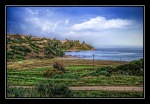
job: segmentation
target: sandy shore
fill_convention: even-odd
[[[67,60],[78,59],[82,59],[81,58],[77,58],[77,56],[67,55],[63,56],[65,57],[59,57],[56,59]]]

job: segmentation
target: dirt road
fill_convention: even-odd
[[[143,87],[131,86],[70,86],[69,89],[72,90],[96,90],[111,91],[122,91],[127,92],[132,91],[139,92],[143,92]],[[33,88],[33,86],[12,86],[10,87],[15,87],[20,88],[18,87],[29,88]]]
[[[72,90],[98,90],[111,91],[126,91],[124,92],[129,91],[143,92],[143,87],[139,87],[131,86],[133,87],[129,86],[77,86],[75,87],[68,87]]]

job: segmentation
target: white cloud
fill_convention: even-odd
[[[38,15],[39,11],[37,10],[34,11],[28,8],[26,8],[26,12],[32,15],[32,16],[37,15]]]
[[[65,14],[65,15],[61,12],[52,11],[51,9],[39,9],[25,8],[27,15],[23,16],[22,18],[22,22],[20,22],[19,27],[20,29],[17,28],[17,31],[24,31],[25,34],[30,33],[34,35],[47,37],[51,37],[51,38],[55,37],[59,39],[67,39],[65,38],[77,40],[84,41],[94,46],[103,45],[118,45],[116,44],[125,45],[131,44],[135,45],[139,45],[142,44],[142,37],[143,32],[142,28],[142,24],[139,24],[139,23],[129,19],[122,19],[117,18],[107,19],[104,17],[100,16],[94,17],[92,16],[88,17],[84,15],[80,16],[70,16]]]
[[[89,29],[98,30],[112,28],[127,28],[125,27],[133,24],[133,21],[126,19],[116,19],[106,20],[106,18],[104,17],[98,16],[98,17],[90,19],[91,20],[82,23],[73,25],[72,28],[74,30],[78,30]]]
[[[26,18],[24,21],[28,23],[33,24],[35,26],[40,26],[41,24],[41,20],[40,19],[36,17],[31,17],[33,18]]]
[[[52,30],[54,33],[55,28],[57,27],[58,23],[55,23],[55,24]]]
[[[69,19],[66,19],[65,23],[68,24],[69,23]]]
[[[71,31],[67,34],[71,34],[71,35],[76,33],[72,31]]]
[[[41,24],[41,32],[44,33],[49,33],[51,30],[50,23],[48,22],[45,23],[44,22],[42,26]]]
[[[108,20],[106,23],[105,21],[104,28],[125,28],[127,26],[132,25],[133,21],[125,19],[124,20],[122,19],[111,19],[113,20]]]
[[[56,23],[55,24],[53,28],[52,31],[53,33],[55,29],[58,25],[58,24],[62,23],[60,21]]]

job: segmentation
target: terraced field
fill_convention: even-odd
[[[37,83],[41,82],[45,82],[52,81],[56,83],[62,83],[67,84],[74,93],[75,93],[79,92],[75,90],[78,90],[85,94],[86,93],[83,88],[85,86],[87,87],[84,89],[89,89],[93,86],[94,87],[99,86],[95,89],[91,91],[87,90],[90,94],[91,93],[95,90],[96,91],[100,90],[103,91],[103,89],[107,93],[110,91],[112,93],[111,91],[116,91],[111,89],[115,86],[114,90],[117,87],[121,87],[119,88],[123,90],[120,93],[125,92],[124,93],[130,92],[128,94],[132,92],[140,94],[140,97],[144,96],[143,95],[143,76],[120,75],[113,75],[108,77],[103,75],[101,75],[95,76],[90,74],[94,72],[99,68],[105,66],[109,66],[114,67],[120,65],[127,64],[127,62],[107,61],[95,61],[95,65],[89,64],[93,62],[90,60],[83,60],[77,59],[67,60],[56,58],[55,59],[31,60],[18,61],[12,62],[8,62],[7,65],[7,72],[6,70],[7,78],[7,85],[8,87],[13,86],[19,86],[19,87],[23,86],[30,87],[30,85],[32,89]],[[53,70],[52,63],[53,65],[54,60],[57,61],[61,62],[65,64],[65,73],[61,74],[57,74],[49,78],[48,78],[42,75],[48,70]],[[104,87],[112,87],[110,90],[108,90],[110,88],[104,89]],[[91,96],[95,96],[96,98],[96,95],[88,95]],[[126,87],[128,87],[131,89],[126,89]],[[118,91],[120,91],[119,89],[117,92],[119,93]],[[84,95],[81,96],[84,97]],[[138,90],[133,90],[136,89]],[[130,96],[133,97],[135,96]]]

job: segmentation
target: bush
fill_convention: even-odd
[[[40,95],[42,97],[71,97],[71,91],[66,84],[62,83],[59,83],[49,82],[47,83],[39,83],[37,84],[35,90],[36,88],[36,90]]]
[[[134,74],[138,76],[143,76],[143,71],[141,70],[136,70]]]
[[[28,47],[24,46],[21,46],[19,49],[19,51],[23,51],[29,53],[27,52],[31,52],[31,51]]]
[[[125,70],[123,71],[130,70],[140,70],[141,67],[139,65],[133,64],[126,64],[124,65],[119,65],[117,68],[117,70]]]
[[[12,88],[8,87],[7,90],[7,97],[24,97],[24,93],[26,92],[24,88],[20,87],[21,88]]]
[[[65,69],[63,64],[59,62],[55,61],[54,62],[53,67],[57,69],[63,71],[61,72],[65,72]]]
[[[15,50],[13,51],[18,51],[27,52],[27,53],[32,51],[27,47],[25,46],[21,46],[11,45],[10,48],[13,49]]]
[[[92,73],[88,74],[89,75],[96,76],[103,75],[109,77],[112,75],[106,70],[106,67],[102,67],[98,69]]]
[[[15,49],[16,46],[15,45],[11,45],[10,47],[11,49]]]
[[[22,60],[26,59],[24,57],[24,56],[19,55],[17,56],[15,57]]]
[[[128,63],[130,64],[121,65],[117,67],[117,71],[119,74],[132,75],[137,75],[138,76],[143,75],[143,73],[141,69],[140,71],[141,67],[140,66],[134,63],[135,64],[131,63]]]
[[[111,74],[114,74],[112,73],[116,71],[116,67],[106,66],[105,69],[107,71]]]
[[[14,59],[13,55],[7,55],[7,59]]]
[[[99,74],[102,75],[109,77],[110,77],[110,76],[109,72],[105,71],[100,71]]]
[[[143,64],[142,60],[143,62],[142,58],[141,60],[135,60],[130,62],[129,64],[133,65],[137,65],[138,67],[142,67],[143,65],[141,64]]]
[[[52,77],[57,74],[62,74],[62,71],[54,69],[49,69],[45,72],[44,72],[43,76],[45,77],[49,77],[47,78]]]
[[[142,66],[140,67],[144,68],[144,65],[142,57],[140,60],[142,64]]]

